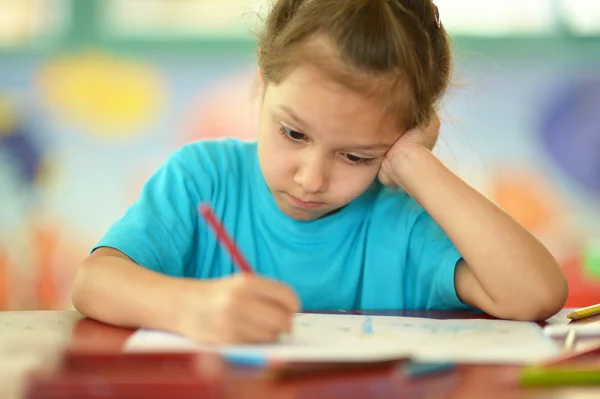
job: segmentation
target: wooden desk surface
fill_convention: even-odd
[[[422,380],[406,385],[395,384],[390,372],[373,372],[307,379],[282,383],[270,383],[254,377],[253,372],[234,368],[228,371],[227,397],[239,399],[250,398],[279,399],[360,398],[410,398],[461,399],[473,398],[550,399],[583,399],[600,397],[600,388],[564,388],[553,390],[527,390],[512,388],[503,381],[515,368],[503,366],[461,366],[456,373]],[[49,312],[0,312],[0,399],[20,399],[27,372],[55,358],[67,347],[102,350],[119,350],[132,331],[108,326],[82,317],[79,313],[69,311]],[[393,312],[397,315],[423,316],[442,318],[472,318],[472,314],[424,312]]]

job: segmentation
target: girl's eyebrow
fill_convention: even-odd
[[[309,124],[302,120],[291,108],[281,104],[280,103],[277,107],[277,108],[283,111],[300,126],[297,127],[304,129],[302,130],[311,130]]]
[[[309,125],[303,120],[289,107],[280,103],[277,107],[280,110],[284,112],[299,126],[296,126],[304,131],[311,130]],[[361,145],[353,146],[349,146],[349,150],[350,149],[354,151],[367,150],[388,150],[395,143],[376,143],[378,144]]]

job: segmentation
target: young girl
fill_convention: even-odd
[[[278,0],[269,15],[259,45],[262,105],[258,142],[244,142],[228,139],[192,143],[175,152],[147,182],[137,202],[114,224],[79,270],[73,289],[73,304],[83,314],[114,325],[169,330],[203,342],[220,343],[269,341],[290,329],[294,313],[303,310],[336,309],[448,309],[475,307],[497,317],[521,320],[545,319],[559,310],[565,302],[568,284],[550,253],[518,223],[452,173],[431,152],[440,125],[433,108],[447,87],[451,67],[449,41],[435,6],[428,0]],[[241,275],[196,211],[200,202],[209,202],[254,268],[257,275]]]

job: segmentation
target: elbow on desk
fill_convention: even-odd
[[[90,306],[89,302],[89,290],[88,288],[89,272],[90,265],[85,260],[80,266],[77,272],[76,276],[72,285],[70,294],[72,303],[75,309],[80,313],[87,316],[89,315],[89,310]]]
[[[520,300],[518,304],[514,304],[511,306],[498,306],[495,312],[494,316],[504,319],[520,321],[542,321],[548,319],[562,310],[567,300],[569,289],[567,280],[563,277],[555,280],[552,284],[546,284],[546,287],[537,287],[533,289]]]
[[[546,320],[562,310],[567,300],[569,293],[569,287],[567,279],[559,268],[556,277],[546,284],[545,288],[541,288],[537,299],[534,295],[535,303],[535,311],[532,320]]]

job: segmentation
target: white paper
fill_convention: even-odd
[[[415,360],[502,364],[522,364],[545,360],[559,353],[557,345],[544,335],[541,328],[534,323],[510,321],[473,319],[449,320],[383,316],[303,314],[298,314],[294,322],[293,334],[283,337],[275,344],[210,347],[196,344],[183,337],[159,331],[140,330],[133,334],[126,343],[125,350],[130,351],[198,350],[217,351],[231,359],[240,360],[247,359],[249,363],[267,360],[300,361],[371,361],[395,359],[409,356]]]
[[[568,318],[567,317],[568,314],[577,309],[571,308],[565,308],[550,318],[545,321],[549,325],[562,325],[569,324],[572,320]]]

